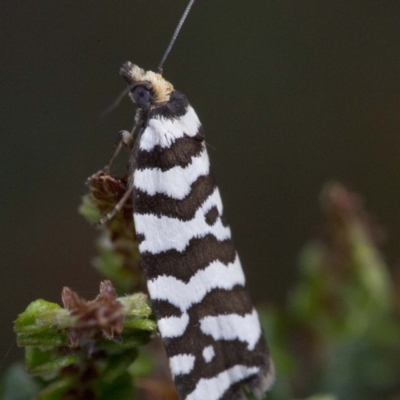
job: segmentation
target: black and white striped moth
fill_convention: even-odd
[[[128,84],[131,99],[137,106],[133,132],[123,131],[121,143],[109,164],[108,169],[124,142],[131,150],[129,180],[129,188],[117,206],[100,223],[110,219],[122,208],[129,196],[133,196],[133,216],[141,261],[157,323],[169,360],[170,367],[180,400],[244,400],[246,391],[260,398],[273,384],[275,376],[274,366],[263,335],[258,315],[245,287],[245,279],[239,258],[231,238],[231,232],[224,215],[222,201],[211,170],[201,123],[186,97],[161,76],[162,66],[194,1],[190,0],[158,68],[160,73],[144,70],[127,61],[119,72]]]
[[[146,71],[127,61],[119,71],[129,86],[130,96],[137,107],[134,130],[130,133],[124,130],[123,141],[131,148],[129,190],[124,197],[133,196],[133,218],[138,239],[140,256],[159,330],[169,358],[170,368],[181,400],[233,400],[246,398],[242,389],[259,397],[269,389],[274,380],[274,369],[256,311],[245,287],[245,279],[239,259],[231,238],[231,232],[224,215],[220,194],[211,171],[201,123],[185,95],[178,91],[158,73]]]

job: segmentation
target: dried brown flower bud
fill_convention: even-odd
[[[66,286],[62,293],[62,300],[64,307],[71,311],[71,316],[76,317],[76,326],[69,331],[69,345],[76,348],[83,337],[91,338],[101,331],[103,335],[109,338],[113,338],[115,334],[120,334],[123,329],[123,324],[122,304],[117,300],[115,291],[110,281],[106,280],[100,284],[100,293],[94,300],[88,301],[78,296],[79,295]]]

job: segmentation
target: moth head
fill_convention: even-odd
[[[130,88],[130,97],[138,106],[142,107],[148,105],[155,105],[169,101],[171,93],[173,90],[172,84],[165,80],[160,74],[150,71],[146,71],[130,62],[125,62],[120,70],[120,74],[124,77]]]

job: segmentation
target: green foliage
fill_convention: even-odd
[[[140,259],[132,215],[132,202],[130,198],[124,205],[123,209],[110,220],[105,222],[101,227],[101,232],[97,241],[98,256],[93,260],[93,264],[100,273],[112,281],[118,293],[128,293],[137,290],[143,290],[144,286],[143,274],[140,265]],[[127,177],[115,178],[104,172],[100,171],[89,178],[87,182],[90,191],[83,199],[79,212],[92,224],[97,222],[103,216],[112,210],[127,191]]]
[[[104,281],[100,286],[100,293],[93,301],[86,301],[68,288],[64,288],[61,296],[64,307],[41,299],[32,302],[23,313],[19,315],[15,323],[18,345],[25,348],[25,369],[20,365],[13,366],[3,380],[3,400],[21,400],[34,398],[40,400],[80,399],[85,400],[125,400],[136,398],[135,380],[150,374],[154,367],[149,351],[139,352],[140,348],[148,343],[156,327],[146,295],[139,292],[131,295],[117,297],[116,290],[125,293],[140,289],[143,279],[139,263],[139,253],[132,218],[132,203],[128,201],[121,212],[102,226],[98,243],[99,255],[94,262],[97,269],[114,282]],[[84,197],[79,211],[93,224],[108,212],[112,210],[126,191],[127,183],[126,178],[115,178],[101,171],[88,179],[89,194]]]
[[[266,307],[260,310],[260,316],[276,367],[277,379],[271,392],[265,398],[269,400],[400,400],[400,306],[399,285],[394,282],[377,246],[380,232],[363,209],[360,199],[339,184],[329,184],[321,196],[325,223],[325,231],[323,237],[306,244],[299,257],[299,277],[283,308]],[[70,289],[64,288],[62,298],[64,307],[42,300],[33,301],[15,322],[18,345],[25,347],[25,368],[21,365],[12,366],[3,379],[3,400],[61,400],[65,399],[128,400],[137,398],[137,387],[148,390],[153,399],[176,399],[176,392],[170,382],[151,378],[152,370],[162,370],[159,354],[142,348],[149,340],[156,327],[146,296],[140,292],[129,296],[117,297],[116,293],[136,292],[144,284],[140,268],[138,248],[132,220],[132,205],[129,200],[120,212],[102,226],[98,245],[99,255],[94,262],[97,269],[114,283],[105,280],[100,287],[100,293],[92,302],[82,299]],[[90,192],[83,200],[80,212],[92,223],[113,209],[127,189],[127,178],[115,178],[101,171],[88,179]]]
[[[275,400],[286,400],[290,398],[301,398],[316,392],[331,394],[312,397],[308,399],[330,398],[344,400],[394,400],[400,397],[400,322],[396,300],[396,289],[388,269],[381,256],[376,241],[380,232],[363,209],[360,199],[339,184],[329,184],[321,195],[325,219],[325,236],[306,245],[300,255],[299,270],[299,279],[289,297],[285,308],[280,310],[264,309],[262,319],[277,370],[277,381],[269,398]]]
[[[151,317],[151,309],[148,304],[146,296],[141,293],[117,298],[110,282],[106,281],[101,284],[100,293],[94,301],[84,301],[68,288],[64,288],[62,296],[65,309],[56,304],[41,300],[33,301],[23,313],[19,315],[15,323],[18,344],[25,347],[25,364],[30,375],[37,378],[32,380],[18,365],[11,370],[5,379],[4,400],[32,398],[32,393],[39,400],[76,399],[109,399],[122,400],[133,398],[135,391],[133,379],[150,370],[151,366],[146,356],[138,357],[139,347],[147,344],[156,327],[155,321]]]

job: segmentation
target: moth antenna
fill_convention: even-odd
[[[168,55],[172,48],[182,26],[195,0],[190,0],[178,24],[167,48],[164,54],[158,67],[159,74],[162,74],[163,70],[162,68]],[[131,87],[127,87],[120,93],[113,103],[109,106],[100,114],[100,120],[104,118],[113,111],[114,111],[123,99],[130,91]]]
[[[173,35],[167,48],[159,64],[158,69],[159,73],[162,74],[163,70],[163,64],[164,64],[167,57],[172,48],[181,28],[193,4],[195,0],[190,0],[178,24]]]
[[[216,151],[216,148],[206,141],[203,142],[207,145],[205,146],[207,146],[215,151]]]
[[[111,105],[109,105],[105,110],[104,109],[100,115],[100,119],[102,119],[104,118],[118,107],[118,106],[124,98],[129,92],[131,88],[131,86],[129,86],[122,90],[118,96]]]

